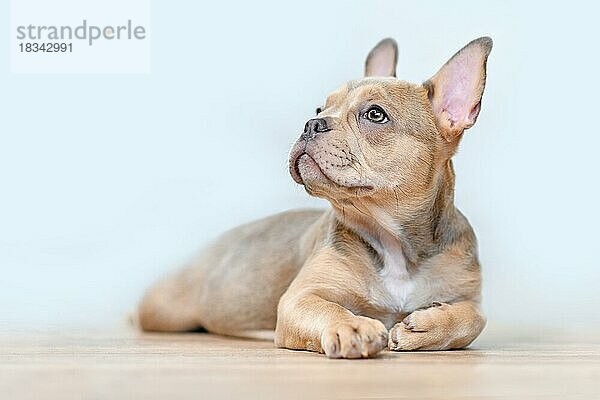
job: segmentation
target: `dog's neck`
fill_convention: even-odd
[[[454,174],[451,161],[448,161],[434,177],[429,189],[420,195],[411,197],[396,190],[379,193],[377,197],[358,197],[341,201],[331,201],[339,220],[355,232],[385,259],[403,257],[408,267],[416,267],[421,261],[438,253],[443,246],[448,233],[443,230],[452,230],[452,221],[456,212],[453,201],[454,187]]]

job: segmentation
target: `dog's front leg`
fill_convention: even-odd
[[[362,358],[374,356],[387,347],[388,332],[385,326],[378,320],[354,314],[342,305],[358,301],[366,295],[359,289],[365,285],[359,268],[347,269],[339,258],[330,253],[316,255],[301,271],[279,302],[275,340],[276,346],[296,349],[323,352],[330,358]]]
[[[415,311],[406,317],[402,322],[398,323],[391,329],[389,339],[389,349],[394,350],[442,350],[463,348],[469,345],[481,332],[485,325],[485,318],[481,312],[478,303],[471,301],[464,301],[451,304],[437,303],[426,309]]]
[[[307,293],[291,299],[284,296],[280,303],[275,340],[276,346],[297,349],[324,352],[328,358],[361,358],[372,357],[388,346],[388,331],[380,321],[362,316],[356,316],[340,305],[324,299],[318,295]]]

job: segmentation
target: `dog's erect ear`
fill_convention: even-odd
[[[396,76],[396,68],[398,52],[396,41],[390,38],[386,38],[379,42],[370,52],[367,57],[365,65],[365,77],[385,77]]]
[[[469,43],[452,57],[435,75],[423,84],[427,89],[438,127],[446,140],[453,141],[466,129],[470,128],[475,123],[481,107],[481,100],[485,86],[486,74],[486,63],[493,44],[492,39],[488,37],[481,37]]]

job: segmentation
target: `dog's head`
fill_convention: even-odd
[[[368,196],[376,197],[378,193],[394,190],[409,196],[422,192],[431,186],[435,174],[453,154],[463,132],[475,123],[480,110],[486,75],[486,61],[492,47],[492,39],[485,37],[474,40],[453,56],[433,77],[422,84],[412,84],[396,78],[397,46],[392,39],[384,39],[367,56],[364,78],[349,82],[331,94],[317,111],[316,117],[307,122],[301,135],[290,151],[289,168],[293,179],[304,186],[310,194],[336,201]]]

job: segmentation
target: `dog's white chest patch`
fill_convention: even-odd
[[[407,264],[400,241],[385,230],[379,230],[377,237],[363,231],[362,236],[382,258],[383,266],[378,272],[378,276],[380,283],[379,287],[374,289],[372,293],[372,299],[375,304],[389,314],[390,322],[392,322],[397,314],[414,311],[417,307],[416,304],[418,301],[415,295],[417,291],[415,279],[411,277],[407,268]],[[377,218],[383,226],[393,227],[394,223],[384,212],[377,212]]]
[[[392,312],[398,313],[411,308],[411,297],[415,290],[415,282],[411,279],[406,266],[406,261],[401,251],[392,253],[384,250],[384,268],[378,273],[386,293],[383,300],[383,306]]]

